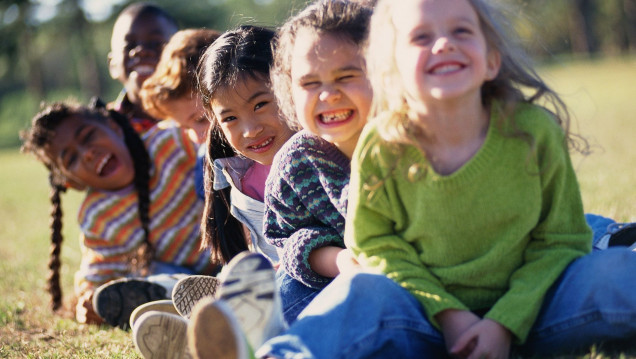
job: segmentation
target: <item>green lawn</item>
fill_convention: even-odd
[[[71,357],[94,358],[139,358],[128,333],[115,329],[78,325],[72,319],[52,315],[48,308],[49,297],[45,290],[49,244],[49,211],[47,175],[43,167],[32,158],[19,154],[17,150],[1,150],[0,155],[0,257],[0,358],[64,358]],[[626,60],[611,60],[569,63],[542,68],[541,72],[572,108],[577,131],[591,142],[594,152],[586,157],[575,155],[573,160],[581,185],[586,212],[598,213],[623,221],[636,221],[636,191],[634,187],[636,175],[636,97],[636,58]],[[75,217],[81,194],[72,192],[63,196],[65,215],[65,244],[62,252],[63,264],[62,278],[67,301],[71,299],[73,273],[79,264],[78,235]],[[586,358],[619,357],[612,354],[592,351]],[[636,346],[622,357],[636,359]]]

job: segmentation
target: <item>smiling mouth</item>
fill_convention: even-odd
[[[103,175],[103,173],[104,169],[109,161],[112,157],[112,154],[107,154],[109,155],[104,156],[97,166],[96,171],[99,176]]]
[[[274,141],[274,137],[269,137],[264,141],[258,144],[254,145],[248,146],[249,149],[255,150],[259,150],[268,146]]]
[[[345,121],[349,119],[353,113],[353,110],[343,110],[345,111],[340,111],[336,112],[326,113],[319,115],[319,119],[321,123],[327,124],[331,124]]]
[[[437,75],[441,75],[450,73],[461,70],[464,66],[457,64],[444,64],[446,65],[442,65],[434,67],[430,72],[432,74]]]
[[[136,72],[138,75],[143,76],[149,76],[153,74],[155,70],[156,69],[152,66],[148,65],[139,65],[132,68],[132,71]]]

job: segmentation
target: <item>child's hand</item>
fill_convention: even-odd
[[[78,322],[84,324],[95,324],[99,325],[104,323],[103,319],[97,315],[93,308],[92,301],[94,291],[90,290],[85,292],[80,296],[78,297],[78,301],[76,307],[76,311],[75,315]]]
[[[474,359],[484,358],[493,359],[505,359],[509,357],[511,341],[511,335],[510,331],[495,321],[488,319],[483,319],[472,326],[460,336],[450,350],[451,354],[461,358]]]
[[[360,270],[360,265],[354,257],[352,253],[349,249],[344,249],[337,254],[336,263],[340,273],[354,272]]]
[[[451,348],[455,347],[458,339],[471,327],[481,320],[478,316],[471,312],[466,310],[448,309],[437,314],[435,318],[440,324],[447,349],[451,352]],[[465,350],[472,351],[471,344],[474,348],[475,343],[468,341],[461,348]]]

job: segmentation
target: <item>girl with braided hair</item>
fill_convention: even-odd
[[[209,260],[209,251],[200,251],[201,246],[199,226],[204,203],[195,195],[193,172],[196,160],[196,146],[185,133],[177,128],[152,128],[141,137],[136,133],[124,116],[112,110],[106,110],[100,102],[88,107],[66,102],[49,104],[33,118],[31,128],[22,133],[23,152],[31,153],[48,168],[51,188],[52,218],[52,242],[49,283],[53,311],[62,307],[62,296],[59,278],[62,216],[60,194],[70,188],[87,192],[77,216],[81,231],[80,245],[82,254],[81,265],[75,276],[75,293],[78,298],[75,317],[79,322],[99,324],[103,322],[123,328],[127,327],[130,314],[135,307],[148,301],[169,298],[172,286],[179,279],[165,274],[213,274],[214,267]]]

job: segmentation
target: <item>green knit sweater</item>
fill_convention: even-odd
[[[380,139],[375,126],[369,125],[363,133],[353,158],[345,242],[354,252],[361,264],[369,270],[384,273],[414,295],[423,306],[430,322],[438,326],[433,316],[446,309],[486,310],[485,317],[497,321],[513,333],[518,344],[524,342],[537,316],[545,294],[569,263],[591,250],[591,232],[585,221],[579,188],[566,146],[563,132],[550,114],[542,108],[521,103],[515,112],[514,121],[497,121],[497,112],[494,106],[486,140],[478,153],[458,170],[447,176],[437,175],[417,146],[391,145]],[[514,129],[530,135],[531,139],[511,135]]]

